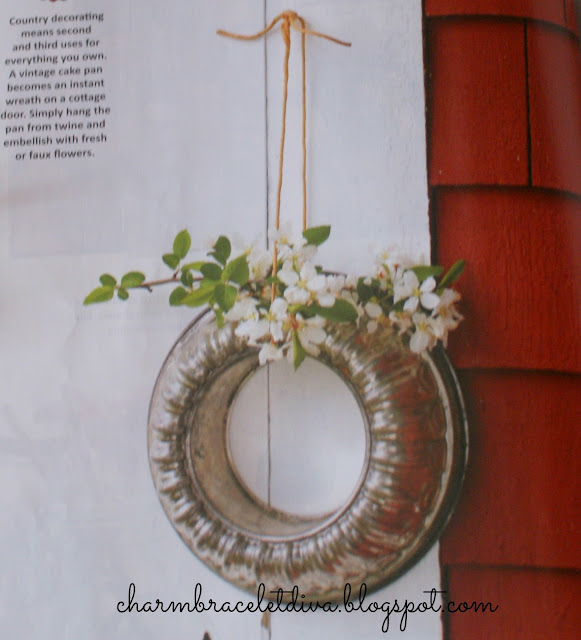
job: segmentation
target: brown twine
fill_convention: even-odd
[[[305,44],[306,34],[316,36],[344,46],[351,46],[351,44],[325,34],[307,29],[305,20],[294,11],[285,11],[272,20],[267,27],[255,34],[251,35],[236,34],[219,29],[216,34],[236,39],[249,41],[257,39],[265,35],[275,27],[278,22],[282,21],[281,31],[285,45],[284,67],[282,119],[277,196],[275,227],[278,231],[280,227],[280,213],[283,176],[283,162],[286,131],[286,117],[288,90],[289,64],[291,41],[290,33],[293,28],[301,33],[302,65],[302,170],[303,205],[302,221],[303,231],[307,228],[306,158],[306,53]],[[273,248],[273,259],[272,274],[274,278],[277,274],[278,254],[277,242],[275,240]],[[273,282],[271,290],[271,302],[275,296],[275,286]]]

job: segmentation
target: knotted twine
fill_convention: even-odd
[[[276,16],[266,28],[252,35],[237,34],[218,29],[216,34],[240,40],[255,40],[266,35],[280,22],[282,35],[285,46],[285,51],[283,67],[283,93],[282,116],[276,208],[275,229],[280,230],[280,219],[281,197],[283,178],[283,165],[286,130],[286,117],[288,92],[289,62],[291,43],[291,29],[301,32],[302,76],[302,182],[303,200],[302,223],[303,232],[307,227],[307,199],[306,176],[306,52],[305,43],[307,34],[325,39],[344,46],[351,46],[351,43],[345,42],[331,36],[311,30],[306,28],[305,20],[294,11],[287,10]],[[276,239],[273,245],[273,253],[272,276],[276,278],[278,263],[278,248]],[[271,289],[271,303],[275,299],[276,285],[273,281]]]

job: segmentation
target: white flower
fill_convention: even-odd
[[[286,317],[286,313],[288,308],[288,304],[283,298],[277,297],[271,304],[269,311],[269,316],[274,319],[281,320]]]
[[[368,333],[373,333],[377,330],[378,326],[378,324],[376,321],[372,320],[367,323],[367,329]]]
[[[412,321],[409,313],[405,312],[391,311],[389,315],[389,319],[394,327],[395,325],[399,330],[399,334],[401,335],[414,325]]]
[[[238,299],[229,311],[224,314],[225,319],[230,322],[237,322],[243,320],[247,320],[251,319],[258,320],[258,312],[256,308],[258,301],[248,295]]]
[[[345,286],[346,278],[342,275],[328,275],[326,278],[326,284],[329,291],[335,294],[339,294]]]
[[[248,252],[247,259],[250,271],[251,280],[263,280],[267,275],[272,265],[272,255],[266,251],[253,246]]]
[[[380,305],[372,302],[367,302],[364,307],[366,312],[369,317],[375,320],[382,314],[382,309]]]
[[[285,299],[291,304],[306,304],[314,298],[323,306],[332,306],[334,299],[329,303],[328,293],[326,290],[326,276],[323,274],[318,274],[314,266],[309,263],[305,263],[301,268],[296,281],[292,277],[288,282],[294,281],[292,285],[287,287],[284,293]]]
[[[283,222],[278,229],[274,228],[270,228],[268,231],[268,237],[271,242],[276,242],[283,245],[292,245],[292,228],[289,222]]]
[[[311,298],[311,294],[305,287],[301,286],[291,286],[286,289],[284,293],[285,299],[291,304],[307,304]]]
[[[277,297],[272,303],[267,315],[270,325],[270,334],[273,340],[278,343],[284,340],[287,327],[289,320],[287,312],[288,307],[287,303],[283,298]]]
[[[325,324],[325,319],[317,316],[305,320],[299,313],[295,317],[297,325],[297,332],[299,340],[306,352],[315,357],[319,354],[320,350],[318,346],[326,339],[327,335],[323,328]]]
[[[345,287],[352,289],[356,288],[358,280],[356,276],[350,274],[346,276],[345,281]]]
[[[251,319],[253,320],[245,320],[238,325],[235,330],[235,334],[240,337],[246,338],[251,346],[256,346],[261,339],[270,334],[270,324],[268,320],[264,319],[257,320]]]
[[[344,288],[346,279],[344,275],[328,275],[326,278],[326,291],[322,291],[317,294],[317,298],[320,305],[324,307],[332,307]]]
[[[436,336],[443,342],[444,346],[447,346],[447,342],[448,332],[457,328],[463,317],[453,304],[461,298],[459,293],[451,289],[444,289],[439,303],[432,312],[432,320]]]
[[[259,352],[259,363],[261,366],[270,361],[276,361],[282,359],[283,355],[283,348],[275,346],[270,342],[266,342],[261,348]]]
[[[402,252],[400,248],[394,245],[391,245],[377,254],[375,260],[375,264],[377,268],[387,266],[389,270],[389,275],[393,278],[398,268],[407,268],[413,265],[408,256]]]
[[[404,310],[414,313],[420,303],[426,309],[430,310],[434,309],[440,300],[438,295],[433,292],[436,286],[436,282],[434,277],[430,276],[420,285],[417,275],[412,270],[407,270],[401,274],[397,274],[394,284],[394,302],[407,298],[404,305]]]
[[[434,327],[432,319],[427,316],[423,313],[414,313],[412,316],[412,320],[415,326],[415,331],[411,337],[410,342],[410,350],[415,353],[420,353],[433,347],[437,341],[437,337],[434,332]]]
[[[317,252],[317,247],[314,245],[303,244],[307,241],[302,237],[301,241],[297,242],[293,245],[293,251],[292,255],[298,267],[302,267],[306,263],[312,261],[314,257]]]
[[[286,260],[283,264],[283,266],[281,270],[277,272],[277,276],[284,284],[288,286],[292,286],[296,284],[299,279],[299,275],[295,269],[294,269],[292,260]]]
[[[269,229],[268,235],[270,242],[277,243],[278,251],[278,258],[284,260],[293,259],[299,267],[311,259],[315,255],[317,248],[312,245],[306,245],[307,241],[302,235],[296,236],[292,236],[292,229],[290,224],[285,222],[281,225],[279,229],[273,228]]]
[[[322,292],[317,295],[317,300],[320,306],[328,308],[333,307],[336,300],[336,296],[332,293],[328,293]]]
[[[451,329],[455,329],[463,318],[454,305],[462,298],[457,291],[447,288],[442,293],[439,302],[433,310],[432,312],[432,316],[438,316],[443,319],[449,325]]]

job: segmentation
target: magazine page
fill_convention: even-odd
[[[3,637],[42,638],[212,638],[380,638],[386,630],[420,640],[441,638],[441,617],[434,611],[386,616],[384,603],[439,602],[440,574],[436,542],[394,581],[364,597],[374,605],[310,612],[255,609],[229,613],[223,603],[257,603],[257,594],[238,588],[212,570],[186,546],[162,507],[148,456],[148,411],[157,375],[177,339],[203,308],[168,305],[170,289],[147,291],[140,283],[117,295],[123,274],[142,273],[148,282],[173,279],[175,267],[161,256],[176,253],[175,237],[186,228],[192,243],[188,260],[200,261],[224,234],[243,252],[251,245],[267,250],[269,229],[276,227],[277,193],[281,187],[280,220],[300,236],[303,199],[301,35],[293,18],[286,104],[284,167],[280,168],[285,45],[279,26],[253,42],[218,36],[219,28],[242,35],[256,34],[289,8],[305,19],[308,30],[350,42],[350,47],[306,33],[306,194],[308,227],[332,227],[317,257],[328,273],[372,274],[375,254],[396,245],[417,264],[430,263],[421,1],[283,2],[278,0],[138,2],[134,0],[5,0],[0,8],[0,270],[3,286],[0,343],[0,485],[1,533],[0,629]],[[342,378],[312,357],[296,371],[284,360],[259,369],[237,398],[230,417],[229,456],[244,487],[265,507],[307,519],[342,509],[353,498],[366,463],[366,429],[358,400]],[[103,274],[114,277],[116,298],[103,304],[82,305],[90,291],[108,284]],[[191,603],[194,611],[166,611],[157,603]]]

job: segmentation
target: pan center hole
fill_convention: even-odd
[[[296,373],[286,361],[272,363],[255,371],[241,387],[233,403],[227,433],[228,447],[232,467],[239,481],[253,498],[283,512],[305,518],[319,517],[335,512],[346,504],[360,484],[367,455],[366,427],[362,411],[351,389],[340,376],[327,366],[312,358],[307,358]]]

